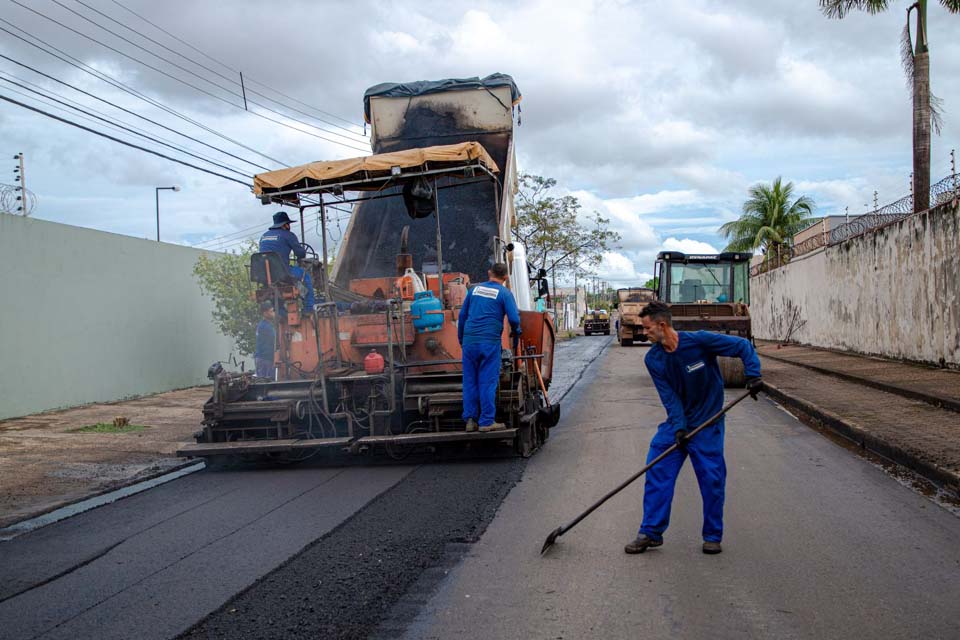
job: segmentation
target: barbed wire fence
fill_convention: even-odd
[[[28,190],[22,191],[20,185],[0,184],[0,212],[16,215],[23,215],[28,216],[33,212],[37,205],[38,198],[32,191]]]
[[[817,233],[806,240],[795,245],[782,245],[777,248],[778,255],[768,255],[763,262],[751,267],[751,275],[756,276],[789,263],[793,259],[824,247],[838,244],[865,234],[870,231],[901,220],[913,215],[913,195],[910,194],[868,213],[860,215],[855,218],[824,233]],[[954,169],[952,173],[931,186],[930,191],[931,208],[955,201],[960,201],[960,177]]]

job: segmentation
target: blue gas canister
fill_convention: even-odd
[[[415,292],[414,300],[411,306],[411,316],[415,330],[419,333],[438,331],[443,325],[444,319],[441,302],[434,296],[432,290]]]

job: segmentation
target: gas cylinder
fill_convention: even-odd
[[[414,302],[412,303],[410,312],[415,330],[419,333],[438,331],[443,325],[444,317],[441,302],[434,296],[432,291],[419,291],[414,296]]]
[[[378,353],[374,350],[371,351],[364,359],[364,369],[367,374],[373,375],[382,373],[385,365],[383,356]]]

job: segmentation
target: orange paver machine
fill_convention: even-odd
[[[358,453],[384,451],[392,455],[420,445],[485,441],[511,445],[516,453],[527,457],[547,439],[548,431],[559,420],[559,405],[550,403],[547,395],[553,371],[554,327],[550,316],[521,305],[522,337],[512,345],[505,325],[496,417],[507,425],[506,431],[466,432],[462,418],[462,367],[457,332],[458,313],[469,288],[493,262],[506,262],[511,270],[509,285],[519,301],[528,299],[532,282],[521,248],[508,237],[511,222],[503,219],[502,194],[509,191],[498,178],[500,169],[481,143],[475,141],[395,151],[354,159],[314,163],[256,175],[254,191],[264,204],[298,207],[302,240],[305,220],[315,214],[322,245],[320,255],[300,262],[311,271],[318,302],[313,309],[305,308],[303,287],[276,253],[258,253],[251,256],[250,277],[257,283],[256,302],[273,301],[277,342],[273,379],[258,378],[251,372],[229,372],[216,365],[211,370],[214,392],[203,408],[203,427],[196,441],[179,449],[180,456],[199,457],[241,454],[297,461],[329,447]],[[383,211],[370,203],[390,198],[402,208],[399,237],[389,269],[374,275],[368,270],[345,282],[329,275],[330,213],[340,216],[344,205],[373,212]],[[443,204],[459,189],[486,193],[487,207],[475,210],[453,207],[462,224],[443,218]],[[336,259],[358,263],[350,248],[372,245],[361,227],[349,224]],[[459,253],[455,244],[481,250],[482,264],[457,265]],[[469,216],[491,217],[492,238],[477,232]],[[454,238],[445,242],[443,230],[449,228]],[[422,240],[414,248],[407,239],[414,236]]]

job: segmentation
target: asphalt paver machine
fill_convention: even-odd
[[[205,457],[240,454],[290,461],[303,459],[327,447],[358,453],[384,451],[392,455],[416,447],[488,440],[511,444],[516,453],[526,457],[539,447],[559,418],[559,404],[550,403],[547,395],[553,372],[554,328],[550,315],[520,306],[522,337],[513,344],[505,322],[496,416],[508,429],[494,432],[467,432],[462,418],[462,366],[457,331],[458,315],[473,275],[446,255],[443,202],[457,189],[490,189],[496,196],[503,191],[497,164],[479,142],[462,142],[372,155],[355,159],[315,163],[256,175],[254,190],[264,204],[293,206],[300,210],[300,222],[315,213],[322,241],[318,257],[301,262],[311,270],[319,302],[313,310],[304,307],[302,286],[276,253],[257,253],[251,257],[250,278],[257,283],[256,303],[273,302],[277,340],[274,379],[257,378],[252,372],[229,372],[216,365],[209,371],[214,384],[212,396],[203,408],[203,424],[195,443],[180,448],[180,456]],[[329,277],[328,214],[332,208],[390,198],[400,202],[408,215],[390,269],[378,275],[352,278],[343,287]],[[522,248],[499,230],[494,237],[468,237],[474,246],[488,247],[486,263],[505,262],[511,267],[510,285],[519,299],[529,299],[531,281],[525,259],[515,260]],[[408,246],[411,226],[424,238],[424,226],[430,228],[429,257],[414,255],[419,248]]]

